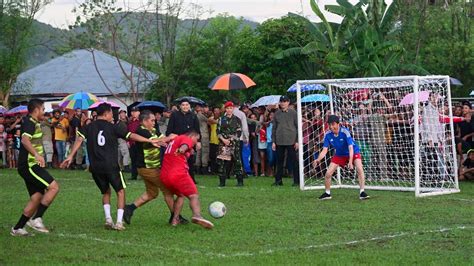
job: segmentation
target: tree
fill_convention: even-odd
[[[0,36],[3,36],[0,40],[0,100],[4,106],[9,106],[9,100],[12,88],[16,81],[18,76],[24,69],[26,65],[26,54],[31,45],[32,24],[35,17],[42,8],[51,2],[50,0],[19,0],[13,1],[7,0],[5,1],[0,1]]]
[[[398,37],[405,47],[406,58],[412,62],[421,65],[431,73],[443,75],[449,75],[459,79],[463,82],[464,86],[460,87],[452,87],[453,96],[462,97],[466,97],[474,87],[474,37],[472,33],[474,24],[472,22],[472,4],[465,1],[450,1],[444,2],[437,1],[433,4],[427,1],[415,1],[404,6],[399,6],[397,11],[400,30]]]
[[[154,61],[149,63],[151,68],[157,71],[159,78],[152,87],[149,95],[153,98],[164,99],[169,106],[173,99],[178,93],[184,75],[194,58],[197,47],[195,43],[197,37],[204,27],[206,23],[200,23],[199,18],[206,13],[201,6],[194,4],[186,6],[183,0],[155,0],[154,9],[154,32],[149,36],[158,42],[153,45],[153,55]],[[186,47],[186,52],[178,56],[178,52],[179,46]],[[187,17],[186,21],[182,17]]]
[[[111,54],[115,57],[124,79],[130,87],[129,94],[133,101],[137,101],[143,92],[139,92],[140,82],[146,82],[149,78],[146,69],[144,68],[147,59],[151,53],[151,44],[148,37],[151,33],[150,25],[152,24],[152,17],[147,14],[151,4],[144,5],[137,8],[133,8],[128,6],[119,6],[116,0],[87,0],[72,11],[78,14],[75,24],[69,27],[72,29],[76,29],[78,33],[71,40],[70,44],[72,48],[85,48],[91,52],[95,68],[105,87],[113,96],[125,104],[125,102],[104,80],[96,62],[95,50],[99,49]],[[126,60],[133,66],[129,69],[125,69],[120,59]]]

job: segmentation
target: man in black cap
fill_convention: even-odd
[[[272,131],[272,148],[277,154],[277,169],[274,186],[282,186],[283,167],[285,156],[285,152],[287,152],[288,160],[293,166],[293,186],[299,186],[299,173],[296,152],[298,148],[297,119],[297,114],[295,110],[289,109],[290,99],[286,96],[281,96],[280,101],[280,109],[275,112]]]
[[[359,147],[353,139],[348,129],[340,125],[339,117],[335,115],[330,115],[327,122],[330,130],[325,133],[323,148],[318,157],[313,163],[314,167],[318,166],[329,150],[330,146],[335,149],[335,153],[325,175],[325,192],[318,198],[321,200],[327,200],[332,199],[330,189],[332,176],[338,167],[344,167],[347,165],[351,170],[356,168],[359,180],[360,190],[359,199],[364,200],[370,197],[364,192],[365,178]]]
[[[173,134],[180,135],[185,134],[192,131],[200,132],[200,128],[199,121],[196,115],[191,110],[191,106],[189,101],[184,98],[181,102],[179,106],[179,110],[172,113],[169,120],[167,129],[166,136]],[[194,174],[194,166],[195,156],[191,155],[188,159],[189,173],[195,183]],[[196,145],[197,150],[201,149],[201,145],[200,140]]]

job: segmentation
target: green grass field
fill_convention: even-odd
[[[28,197],[23,181],[15,171],[1,169],[0,174],[2,185],[0,196],[2,209],[0,219],[0,264],[135,264],[291,264],[295,265],[306,264],[403,264],[473,265],[474,197],[474,183],[461,183],[461,193],[427,198],[415,198],[414,193],[377,191],[368,191],[372,199],[360,202],[357,190],[338,189],[332,191],[333,200],[321,202],[316,200],[321,191],[302,192],[288,185],[292,182],[287,179],[284,187],[271,187],[272,178],[247,178],[244,188],[236,188],[233,178],[224,189],[217,188],[217,177],[197,177],[205,216],[210,218],[206,210],[209,203],[215,200],[223,201],[228,207],[228,214],[222,219],[211,219],[215,224],[214,230],[206,230],[192,224],[172,228],[167,223],[169,214],[161,197],[136,211],[131,224],[122,232],[103,230],[103,214],[99,192],[88,173],[81,171],[50,171],[60,183],[61,190],[56,200],[44,217],[45,223],[52,232],[47,235],[37,233],[33,238],[14,238],[9,235],[10,228],[17,220]],[[129,181],[127,191],[127,203],[143,192],[143,181]],[[185,205],[184,215],[190,218],[190,209]]]

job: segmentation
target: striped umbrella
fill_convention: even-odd
[[[99,101],[99,99],[94,95],[89,93],[83,92],[79,92],[77,93],[71,94],[67,96],[60,102],[59,106],[62,108],[71,109],[75,109],[79,108],[82,110],[86,110],[94,103]]]
[[[3,107],[5,106],[0,105],[0,113],[4,113],[7,112],[7,108]]]
[[[113,102],[105,101],[99,101],[97,102],[96,102],[89,106],[88,110],[93,110],[97,109],[98,106],[103,103],[107,103],[112,106],[110,107],[112,108],[116,108],[120,109],[120,106]]]
[[[215,78],[209,83],[208,87],[213,90],[226,90],[245,89],[256,85],[254,81],[247,76],[243,74],[237,73],[228,73],[219,76]]]
[[[27,106],[26,106],[21,105],[14,108],[13,108],[6,112],[5,113],[6,116],[14,116],[20,114],[27,114],[28,112]]]

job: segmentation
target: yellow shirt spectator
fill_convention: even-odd
[[[52,122],[54,126],[55,138],[55,140],[60,141],[66,141],[68,137],[68,133],[69,121],[67,118],[62,117],[58,119],[54,118],[53,118]],[[59,120],[59,124],[58,122]]]

